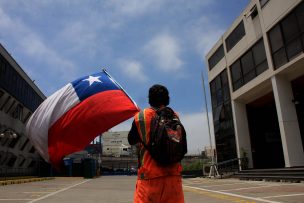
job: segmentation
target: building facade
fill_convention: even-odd
[[[134,151],[130,144],[128,142],[128,131],[119,131],[117,132],[107,132],[103,133],[102,138],[102,155],[105,156],[121,157],[122,156],[132,156]]]
[[[30,116],[45,98],[45,96],[33,82],[1,44],[0,45],[0,172],[1,176],[10,175],[25,175],[34,173],[38,166],[40,157],[33,146],[25,135],[25,125]]]
[[[249,161],[249,168],[279,168],[304,166],[304,154],[303,150],[304,142],[304,2],[300,0],[252,0],[231,26],[216,43],[206,56],[208,71],[208,78],[211,94],[214,128],[217,156],[219,162],[235,158],[247,157]]]

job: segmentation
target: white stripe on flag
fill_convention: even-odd
[[[29,138],[36,149],[40,154],[47,162],[49,161],[48,146],[48,131],[51,126],[63,115],[69,110],[80,102],[80,101],[71,83],[69,83],[46,99],[36,110],[29,120],[26,126],[26,133]]]

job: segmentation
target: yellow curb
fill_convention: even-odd
[[[56,179],[53,177],[46,177],[42,178],[34,178],[24,179],[8,180],[4,181],[0,181],[0,187],[1,185],[4,186],[4,185],[19,184],[26,183],[40,181],[49,180]]]

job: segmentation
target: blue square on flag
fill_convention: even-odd
[[[72,82],[72,84],[80,100],[81,101],[82,101],[91,96],[100,92],[111,90],[116,90],[120,89],[111,78],[110,78],[103,72],[99,72],[101,73],[96,73],[91,75],[80,78]]]

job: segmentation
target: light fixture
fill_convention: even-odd
[[[17,138],[18,135],[11,129],[6,129],[0,134],[0,138],[14,138],[12,139]]]
[[[292,99],[292,102],[296,105],[300,104],[300,102],[298,100],[294,99]]]

